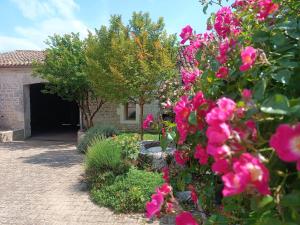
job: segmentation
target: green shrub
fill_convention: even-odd
[[[119,133],[117,129],[114,127],[110,125],[104,125],[98,124],[86,131],[84,138],[81,140],[77,147],[78,151],[85,153],[90,145],[94,138],[99,136],[110,137],[111,137],[118,134]]]
[[[110,139],[104,139],[100,137],[96,137],[93,141],[88,150],[86,155],[85,162],[86,169],[88,172],[92,171],[97,172],[114,171],[118,171],[122,163],[121,156],[121,150],[119,145],[114,141]]]
[[[137,160],[138,156],[140,152],[139,136],[137,134],[131,135],[123,135],[125,134],[121,135],[116,138],[116,142],[120,145],[121,149],[121,154],[123,159],[128,160]]]
[[[108,207],[113,209],[117,212],[122,212],[126,213],[131,212],[144,212],[146,202],[149,201],[151,196],[155,190],[156,187],[160,186],[163,182],[161,174],[134,169],[130,169],[126,175],[118,176],[112,184],[105,186],[100,189],[94,188],[91,193],[92,199],[97,203],[103,206]]]

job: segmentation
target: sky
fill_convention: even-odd
[[[160,17],[164,17],[165,21],[166,29],[169,33],[180,33],[182,28],[189,24],[198,32],[203,32],[206,28],[206,21],[208,16],[202,12],[202,6],[198,0],[103,0],[0,0],[0,52],[19,50],[41,50],[46,47],[45,41],[49,35],[58,34],[63,34],[73,32],[79,32],[82,38],[86,37],[88,30],[92,31],[96,28],[100,28],[101,25],[108,25],[109,21],[110,15],[117,14],[122,16],[123,22],[127,23],[134,11],[138,11],[149,12],[152,19],[156,20]],[[209,8],[208,14],[218,10],[217,5]]]

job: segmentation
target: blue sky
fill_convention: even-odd
[[[205,31],[207,15],[203,14],[201,5],[198,0],[98,0],[0,0],[0,52],[21,49],[32,49],[37,50],[45,48],[44,42],[47,37],[55,33],[60,34],[75,32],[80,32],[83,39],[86,35],[88,30],[94,30],[94,28],[98,28],[102,25],[107,25],[111,14],[118,14],[122,15],[124,23],[128,21],[133,11],[142,11],[149,12],[153,20],[157,20],[160,16],[164,17],[167,31],[170,33],[180,33],[182,27],[189,24],[199,32]],[[216,11],[217,7],[210,7],[210,11]]]

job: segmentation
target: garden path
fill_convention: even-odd
[[[43,141],[37,140],[29,140],[24,142],[0,143],[0,224],[10,225],[77,225],[81,224],[87,225],[91,224],[110,225],[115,225],[122,224],[126,225],[145,224],[145,219],[140,215],[116,215],[109,209],[97,206],[91,202],[82,177],[83,171],[83,156],[77,152],[74,143],[70,142]]]

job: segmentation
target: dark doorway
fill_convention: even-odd
[[[58,96],[54,94],[46,94],[41,92],[44,88],[44,84],[34,84],[30,86],[30,99],[31,121],[31,132],[32,136],[42,135],[43,134],[48,135],[55,134],[55,137],[61,133],[65,134],[71,132],[75,133],[79,128],[78,126],[79,122],[79,110],[77,104],[74,102],[67,101],[62,99]]]

